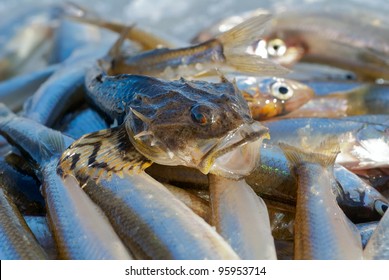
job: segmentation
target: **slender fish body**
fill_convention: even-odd
[[[13,111],[17,111],[21,109],[25,100],[33,94],[40,86],[44,82],[59,68],[59,65],[52,65],[40,70],[34,71],[34,72],[18,76],[8,80],[0,83],[0,102],[3,103]]]
[[[77,180],[69,176],[63,179],[56,171],[58,159],[54,159],[46,165],[43,171],[44,180],[43,185],[43,193],[46,199],[47,208],[50,225],[57,244],[60,259],[80,259],[90,260],[103,259],[107,260],[114,259],[132,259],[105,216],[101,211],[90,199],[80,187]]]
[[[389,102],[388,96],[389,88],[387,85],[360,84],[359,86],[354,87],[349,90],[341,92],[336,92],[315,98],[296,110],[284,116],[286,118],[319,117],[335,118],[359,115],[367,115],[388,114],[389,112],[388,108]]]
[[[74,140],[31,120],[18,117],[3,105],[1,107],[0,132],[14,143],[35,162],[39,165],[40,169],[37,173],[42,182],[42,191],[44,195],[51,228],[57,244],[60,258],[71,259],[131,259],[130,255],[112,228],[107,219],[101,211],[82,190],[76,180],[69,176],[65,178],[57,174],[57,164],[60,156],[64,149],[71,144]]]
[[[43,46],[48,44],[52,35],[54,27],[53,20],[57,18],[61,13],[60,7],[55,5],[49,6],[38,6],[34,7],[22,7],[20,12],[11,13],[12,17],[3,16],[0,25],[0,80],[3,80],[23,71],[24,66],[34,57],[34,54],[38,53],[43,49],[47,50],[48,48]]]
[[[363,115],[356,119],[352,117],[349,121],[348,118],[338,119],[316,118],[308,118],[288,119],[263,122],[269,129],[271,136],[269,143],[273,144],[282,141],[287,141],[291,144],[300,147],[306,143],[314,143],[320,138],[333,136],[338,138],[340,142],[340,153],[337,158],[336,162],[351,170],[360,170],[376,168],[386,168],[388,165],[387,156],[389,153],[389,136],[387,130],[388,124],[369,124],[369,116],[366,117],[367,123],[363,121]]]
[[[294,229],[295,234],[294,243],[294,259],[362,259],[362,247],[360,237],[355,227],[347,218],[337,204],[331,189],[332,174],[331,169],[337,155],[336,149],[331,151],[331,147],[325,147],[326,143],[321,146],[323,152],[319,153],[310,153],[285,144],[280,144],[286,156],[293,166],[298,180],[296,215]]]
[[[38,242],[42,247],[46,253],[49,259],[58,259],[58,253],[55,241],[53,236],[50,230],[46,216],[23,216],[28,226],[34,235]]]
[[[216,67],[226,70],[258,75],[260,73],[266,75],[286,74],[288,71],[280,66],[258,56],[248,54],[246,50],[250,43],[254,41],[260,37],[264,29],[266,23],[271,17],[267,14],[263,14],[252,18],[244,22],[232,29],[212,39],[200,44],[184,48],[175,49],[161,48],[126,57],[114,58],[114,62],[110,70],[110,74],[116,74],[127,73],[156,76],[169,79],[178,78],[184,76],[192,76],[200,72],[210,70]]]
[[[259,197],[255,193],[247,184],[244,180],[238,181],[223,178],[218,176],[210,175],[210,193],[212,212],[212,222],[216,229],[226,240],[242,259],[277,259],[273,237],[271,231],[268,212],[264,201]]]
[[[32,233],[15,205],[9,198],[2,187],[0,189],[0,259],[4,260],[9,259],[13,260],[20,259],[45,259],[47,258],[46,254],[37,241]]]
[[[137,26],[133,24],[126,33],[126,38],[135,42],[141,45],[142,50],[146,51],[151,50],[162,47],[173,48],[177,45],[170,40],[167,40],[156,35],[151,32]],[[101,27],[117,33],[121,34],[128,28],[126,25],[118,23],[107,21],[103,19],[94,17],[90,15],[85,14],[83,15],[79,15],[69,16],[73,19],[82,23],[90,24],[97,27]]]
[[[211,210],[208,202],[200,197],[184,189],[165,183],[163,185],[177,198],[181,201],[188,207],[196,214],[202,218],[209,224],[211,224]]]
[[[237,255],[224,239],[210,226],[202,219],[194,213],[163,186],[148,175],[144,173],[129,175],[125,173],[122,178],[113,172],[111,179],[101,178],[96,182],[89,181],[84,188],[86,192],[96,204],[100,206],[123,241],[137,258],[148,259],[239,259]]]
[[[29,174],[23,171],[23,162],[15,160],[15,157],[21,158],[13,154],[10,154],[5,157],[0,159],[0,168],[1,172],[0,177],[0,184],[9,197],[23,215],[44,215],[45,211],[45,203],[40,191],[40,183],[35,176],[35,174]]]
[[[93,64],[95,60],[103,56],[107,50],[107,46],[101,45],[97,47],[90,47],[82,49],[75,53],[63,64],[61,68],[52,75],[25,104],[23,116],[34,120],[45,125],[50,126],[71,106],[81,101],[83,97],[82,93],[86,69]]]
[[[367,244],[364,251],[364,259],[374,259],[389,260],[389,238],[388,240],[389,234],[389,210],[385,214],[378,224]]]
[[[100,44],[102,39],[101,37],[102,35],[96,27],[85,25],[66,18],[61,18],[53,39],[53,52],[51,58],[52,63],[60,63],[66,61],[77,49],[81,49],[93,45]]]
[[[266,41],[271,42],[279,39],[286,50],[283,52],[278,52],[274,59],[281,61],[285,59],[290,52],[299,53],[300,57],[296,55],[295,61],[301,57],[303,61],[321,63],[354,71],[363,78],[371,79],[388,78],[389,74],[388,68],[389,62],[388,58],[389,50],[389,30],[362,21],[357,17],[350,16],[350,14],[319,11],[290,11],[281,14],[274,19],[272,23],[271,29],[266,35]],[[276,45],[279,49],[280,44]]]

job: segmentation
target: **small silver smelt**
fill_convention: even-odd
[[[22,260],[31,259],[46,259],[47,257],[44,251],[40,246],[15,205],[7,196],[2,188],[0,186],[0,259],[3,260],[9,259],[14,260],[18,259]]]
[[[23,104],[27,98],[33,94],[39,87],[43,82],[49,78],[52,73],[58,69],[60,65],[52,65],[43,69],[35,71],[31,73],[26,74],[17,76],[11,79],[4,81],[0,83],[0,102],[1,102],[8,106],[11,110],[16,111],[22,108]]]
[[[177,198],[181,201],[187,206],[196,214],[200,216],[202,218],[209,224],[211,224],[211,210],[209,204],[207,201],[184,189],[165,183],[163,185]]]
[[[331,188],[331,183],[333,179],[332,167],[339,150],[338,144],[333,144],[328,140],[315,147],[312,145],[303,150],[284,144],[279,144],[289,161],[294,167],[298,182],[296,212],[294,228],[294,255],[295,259],[362,259],[362,247],[360,235],[354,225],[347,218],[337,204],[336,200]],[[320,151],[323,153],[314,153],[311,151]]]
[[[143,172],[132,175],[124,174],[122,179],[114,172],[110,180],[102,177],[96,182],[89,181],[84,189],[96,204],[100,206],[123,241],[137,258],[146,259],[240,259],[224,239],[209,225],[169,192],[164,186]]]
[[[82,92],[85,76],[85,70],[99,58],[105,55],[109,47],[108,44],[109,40],[103,44],[102,44],[85,48],[78,50],[70,57],[66,61],[61,64],[61,68],[52,75],[48,80],[43,83],[31,98],[24,105],[24,109],[23,116],[48,126],[53,125],[56,120],[71,106],[81,101],[83,96]]]
[[[40,172],[36,173],[42,181],[42,189],[46,203],[50,226],[57,244],[60,258],[69,259],[132,259],[127,250],[100,209],[96,206],[82,190],[76,180],[68,175],[64,180],[57,172],[57,164],[60,156],[64,150],[74,140],[31,120],[17,116],[0,103],[0,132],[14,143],[18,143],[18,148],[31,157],[39,166]]]
[[[259,197],[255,193],[247,184],[244,180],[236,181],[213,175],[209,175],[210,183],[210,190],[212,210],[212,216],[213,224],[217,230],[227,241],[242,259],[277,259],[273,236],[272,237],[268,212],[264,201]]]
[[[389,260],[389,211],[386,211],[385,213],[367,244],[364,251],[364,259],[372,259],[385,260]]]
[[[54,234],[59,252],[59,257],[65,259],[84,259],[88,260],[103,259],[132,259],[126,249],[102,212],[89,198],[80,187],[78,183],[73,177],[69,176],[63,179],[56,173],[56,166],[58,158],[46,166],[43,171],[44,178],[43,191],[46,201],[48,214],[51,228]]]

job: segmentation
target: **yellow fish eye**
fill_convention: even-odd
[[[269,56],[278,57],[283,56],[286,52],[286,46],[284,41],[280,39],[273,39],[269,41],[267,47],[267,51],[269,55]]]

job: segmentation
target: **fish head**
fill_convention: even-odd
[[[238,87],[243,91],[243,95],[247,101],[253,117],[256,120],[264,120],[292,112],[308,102],[314,97],[314,91],[308,86],[302,83],[292,80],[282,78],[272,77],[260,80],[255,78],[251,79],[247,79],[243,82],[238,79]]]
[[[231,178],[240,178],[250,173],[255,167],[259,159],[259,151],[262,140],[268,133],[268,129],[252,119],[249,109],[239,90],[231,83],[226,80],[220,83],[210,83],[203,81],[189,81],[183,79],[167,82],[155,89],[162,93],[144,99],[148,101],[138,105],[133,104],[125,120],[125,126],[131,142],[139,152],[156,163],[164,165],[181,165],[196,168],[205,174],[211,173]]]
[[[296,37],[289,36],[287,37],[282,34],[274,32],[267,35],[262,39],[256,42],[252,47],[252,52],[264,58],[267,58],[283,66],[287,67],[291,66],[297,62],[303,57],[307,50],[306,46]]]

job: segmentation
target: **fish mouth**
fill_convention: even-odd
[[[263,139],[269,139],[268,128],[262,125],[258,122],[254,122],[249,124],[245,123],[229,133],[214,145],[203,157],[198,167],[201,172],[205,174],[211,173],[217,175],[233,179],[239,179],[250,174],[258,164],[259,160],[259,152]]]

